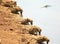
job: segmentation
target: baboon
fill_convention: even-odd
[[[28,18],[24,19],[21,21],[21,24],[27,25],[31,24],[32,25],[33,24],[33,20],[32,20]]]
[[[46,41],[47,43],[48,44],[50,40],[46,37],[45,36],[41,36],[36,39],[38,44],[42,43]]]
[[[6,2],[2,2],[1,5],[7,7],[9,7],[11,11],[11,13],[19,14],[20,13],[22,17],[22,13],[23,11],[18,5],[17,7],[17,3],[14,1],[8,1]]]
[[[7,7],[11,7],[12,8],[16,6],[17,5],[15,1],[8,1],[6,2],[2,2],[1,5]]]
[[[22,17],[22,14],[23,10],[18,6],[11,8],[11,13],[18,14],[20,13]]]
[[[29,28],[29,33],[35,35],[37,35],[37,31],[40,36],[41,34],[41,30],[42,32],[41,28],[40,28],[37,26],[33,26],[30,30]]]

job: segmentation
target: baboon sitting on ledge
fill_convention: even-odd
[[[48,44],[50,40],[45,36],[38,36],[40,37],[36,36],[38,37],[34,38],[37,42],[39,44],[41,44],[46,41],[47,43]]]
[[[50,40],[46,37],[44,36],[41,38],[40,36],[37,40],[38,44],[42,43],[46,41],[47,43],[48,44]]]
[[[17,5],[15,1],[8,1],[6,2],[2,2],[1,5],[7,7],[12,7],[12,8],[16,6]]]
[[[29,29],[29,33],[35,35],[39,34],[40,36],[41,34],[42,29],[37,26],[33,26],[31,27],[33,28]]]
[[[19,14],[20,13],[22,17],[22,14],[23,10],[18,6],[17,5],[15,1],[8,1],[6,2],[2,2],[1,5],[6,7],[10,7],[9,8],[11,11],[11,13]]]
[[[21,21],[21,24],[27,25],[31,24],[32,25],[33,24],[33,20],[32,20],[28,18],[24,19]]]
[[[20,13],[22,17],[22,14],[23,10],[18,6],[11,8],[11,13],[18,14]]]

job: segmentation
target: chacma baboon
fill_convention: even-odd
[[[7,7],[12,7],[12,8],[16,6],[17,5],[15,1],[8,1],[6,2],[2,2],[1,5]]]
[[[40,28],[37,26],[33,26],[30,30],[29,28],[29,33],[35,35],[37,35],[37,31],[40,36],[41,34],[41,30],[42,32],[41,28]]]
[[[18,6],[11,8],[11,13],[18,14],[19,14],[19,11],[22,17],[22,12],[24,11]]]
[[[47,43],[48,44],[50,40],[46,37],[45,36],[41,36],[36,39],[38,44],[42,43],[46,41]]]
[[[33,24],[33,20],[32,20],[28,18],[24,19],[21,21],[21,24],[27,25],[31,24],[32,25]]]

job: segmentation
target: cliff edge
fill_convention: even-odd
[[[46,44],[43,42],[46,42],[48,44],[50,40],[45,36],[41,34],[42,30],[39,26],[33,25],[33,20],[29,18],[24,18],[22,12],[23,14],[23,9],[20,8],[22,7],[17,6],[17,5],[16,1],[9,0],[11,1],[7,0],[0,0],[0,44]]]

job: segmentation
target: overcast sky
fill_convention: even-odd
[[[42,29],[42,35],[43,35],[47,36],[50,40],[50,43],[48,44],[60,44],[60,0],[17,0],[18,5],[22,7],[20,8],[23,8],[24,12],[23,11],[23,16],[27,18],[28,17],[32,19],[33,19],[34,23],[34,25],[37,25],[41,27]],[[46,5],[51,5],[51,7],[45,8],[41,8]]]

